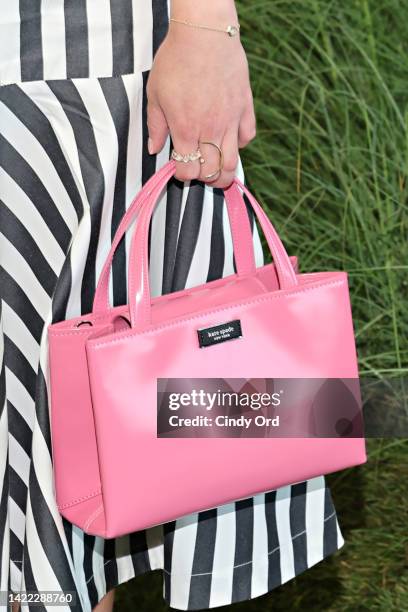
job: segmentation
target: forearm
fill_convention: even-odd
[[[217,26],[227,24],[235,24],[237,21],[237,13],[234,0],[171,0],[171,17],[177,19]]]

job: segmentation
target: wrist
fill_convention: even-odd
[[[201,0],[171,0],[171,6],[170,17],[176,19],[184,20],[196,23],[204,23],[210,26],[221,27],[231,24],[236,24],[238,20],[237,13],[234,0],[212,0],[208,3]]]
[[[189,54],[195,51],[200,52],[206,56],[216,54],[228,49],[232,51],[233,49],[241,46],[241,42],[239,32],[233,36],[229,36],[226,30],[221,32],[212,30],[193,27],[178,23],[171,22],[166,36],[168,43],[173,44],[182,49],[185,54]],[[236,21],[229,23],[221,24],[221,28],[227,28],[228,25],[236,25]]]
[[[169,26],[168,38],[181,44],[205,47],[231,45],[235,43],[228,38],[234,37],[239,42],[239,31],[238,18],[234,0],[212,0],[209,8],[198,2],[192,2],[185,0],[172,0],[172,9]],[[228,36],[228,29],[234,32]]]

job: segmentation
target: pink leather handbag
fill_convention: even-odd
[[[149,287],[148,233],[151,216],[160,194],[175,171],[175,162],[170,161],[146,183],[122,220],[101,273],[91,314],[50,325],[48,334],[51,395],[51,428],[56,497],[60,513],[87,533],[109,538],[157,525],[191,513],[366,462],[365,438],[158,438],[157,433],[157,379],[162,378],[358,378],[358,368],[346,272],[297,273],[295,258],[289,258],[279,237],[259,204],[238,178],[224,191],[229,215],[237,273],[209,283],[151,299]],[[110,307],[108,297],[110,268],[115,249],[137,214],[137,223],[132,238],[128,275],[129,305]],[[244,193],[255,212],[275,262],[256,268],[250,226],[243,198]],[[201,349],[198,331],[239,319],[242,333],[239,341],[224,342]],[[123,318],[130,320],[130,329]]]

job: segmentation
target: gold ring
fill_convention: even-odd
[[[214,172],[210,174],[205,176],[206,179],[212,178],[222,171],[224,161],[223,152],[219,145],[211,141],[199,141],[199,144],[208,144],[214,146],[218,151],[220,155],[220,164],[218,169]],[[199,162],[204,163],[204,159],[202,157]]]

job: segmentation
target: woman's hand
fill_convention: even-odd
[[[210,145],[199,145],[205,162],[177,162],[176,177],[183,181],[198,179],[217,187],[227,187],[233,180],[238,160],[238,149],[244,147],[256,136],[256,123],[246,55],[238,35],[231,37],[224,33],[198,29],[171,21],[168,33],[156,54],[147,84],[148,107],[149,153],[158,153],[163,147],[170,132],[175,151],[184,154],[196,151],[200,141],[213,141],[221,147],[224,157],[223,170],[210,180],[204,176],[215,172],[219,166],[220,156],[216,148]],[[219,27],[236,24],[237,18],[234,3],[230,0],[212,0],[201,7],[199,2],[188,0],[173,0],[172,17],[197,23]]]

